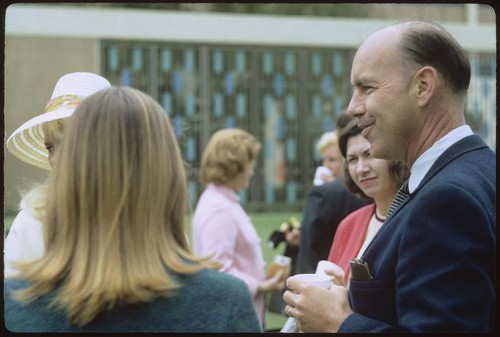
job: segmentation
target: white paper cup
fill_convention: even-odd
[[[315,172],[314,181],[313,180],[314,185],[321,185],[326,182],[322,179],[322,175],[332,175],[332,171],[326,167],[322,166],[318,166]]]
[[[291,277],[300,281],[300,282],[312,284],[316,286],[324,289],[328,289],[330,285],[331,281],[331,277],[325,274],[304,273],[306,274],[296,274]],[[294,333],[299,332],[297,325],[297,321],[294,317],[289,317],[280,332],[285,333]]]
[[[331,262],[326,260],[320,260],[317,265],[316,274],[319,274],[326,275],[325,270],[331,269],[336,270],[343,275],[344,275],[344,272],[341,267],[340,267],[334,263]]]
[[[293,276],[291,276],[295,279],[300,281],[300,282],[312,284],[316,286],[321,288],[328,289],[330,285],[331,279],[331,277],[324,274],[319,274],[308,273],[304,274],[297,274]]]

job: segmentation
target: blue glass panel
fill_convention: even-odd
[[[479,74],[480,66],[479,61],[477,57],[472,57],[470,58],[471,70],[471,75],[474,76],[478,75]]]
[[[234,91],[234,83],[233,76],[231,72],[227,72],[225,78],[224,83],[225,87],[225,91],[226,95],[232,95]]]
[[[221,94],[220,93],[216,93],[214,96],[214,113],[215,117],[219,118],[222,117],[223,113],[223,98]]]
[[[332,117],[325,117],[323,121],[323,132],[329,132],[334,130],[334,126],[333,119]]]
[[[277,117],[276,130],[276,136],[278,140],[282,140],[284,138],[285,130],[286,126],[284,122],[284,118],[280,115]]]
[[[195,97],[191,94],[186,95],[185,104],[186,114],[190,117],[194,115],[195,111]]]
[[[240,202],[241,204],[245,204],[247,202],[248,198],[248,191],[246,189],[239,191]]]
[[[333,66],[335,76],[339,77],[340,76],[342,75],[343,65],[343,59],[342,54],[338,53],[335,53],[334,58],[334,68]]]
[[[316,148],[316,146],[319,140],[319,136],[318,138],[313,139],[313,141],[311,145],[313,156],[314,161],[317,163],[321,161],[321,157]]]
[[[177,94],[181,93],[183,90],[183,79],[182,72],[178,70],[179,71],[176,71],[173,78],[174,80],[174,92]]]
[[[268,184],[266,184],[265,195],[265,200],[267,204],[271,204],[274,203],[274,190],[272,185]]]
[[[321,57],[319,54],[315,53],[312,56],[312,71],[313,75],[318,76],[320,75],[321,71]]]
[[[171,57],[171,52],[169,49],[165,48],[163,48],[161,54],[161,67],[162,71],[167,72],[171,69],[171,62],[172,64]]]
[[[235,120],[233,116],[228,116],[226,117],[225,126],[227,128],[234,128],[235,126]]]
[[[268,116],[272,111],[272,105],[273,99],[271,95],[268,94],[264,96],[264,110],[265,116]]]
[[[324,96],[328,97],[332,96],[332,80],[330,75],[328,74],[327,74],[323,76],[322,87]]]
[[[192,181],[188,181],[188,188],[189,200],[191,204],[191,205],[195,205],[197,201],[197,185],[196,183]]]
[[[284,89],[284,82],[283,75],[280,73],[279,73],[275,75],[274,80],[274,89],[275,93],[278,97],[281,96],[282,96]]]
[[[239,93],[236,98],[236,113],[239,118],[244,118],[246,114],[246,95],[241,93]]]
[[[335,113],[338,117],[347,107],[348,106],[345,106],[344,98],[341,96],[336,96],[335,99]]]
[[[494,60],[490,61],[490,71],[489,75],[493,75],[496,74],[496,62],[497,61]]]
[[[192,162],[193,161],[196,159],[196,143],[194,138],[193,137],[189,137],[187,140],[186,145],[186,154],[187,160]]]
[[[187,71],[194,71],[195,67],[195,62],[194,51],[190,49],[189,49],[184,52],[184,65]]]
[[[285,71],[287,75],[293,75],[295,71],[295,55],[291,53],[286,53],[285,58]]]
[[[294,138],[289,137],[286,144],[287,154],[288,161],[293,163],[294,162],[296,161],[296,143]]]
[[[296,116],[296,101],[294,96],[292,95],[288,95],[286,98],[286,114],[289,119],[294,119]]]
[[[292,181],[287,184],[287,200],[288,204],[292,204],[296,203],[297,199],[297,185],[296,183]]]
[[[121,78],[121,85],[126,86],[131,86],[130,72],[129,70],[125,68],[126,69],[122,69]]]
[[[266,160],[270,160],[272,159],[273,149],[273,142],[270,140],[265,140],[264,143],[264,159]]]
[[[475,116],[480,116],[480,104],[478,99],[476,99],[475,98],[474,103],[473,107],[474,105],[473,111]]]
[[[162,95],[162,106],[166,113],[169,114],[171,113],[172,109],[172,101],[171,94],[168,92],[164,92]]]
[[[216,74],[220,74],[222,72],[223,66],[223,53],[220,51],[218,50],[213,52],[213,69]]]
[[[490,93],[489,94],[490,90],[489,84],[487,80],[483,80],[481,81],[482,83],[482,87],[483,85],[482,91],[483,97],[488,97]]]
[[[246,56],[244,52],[240,51],[241,52],[237,52],[235,56],[236,60],[236,70],[239,72],[245,72],[246,70]]]
[[[140,48],[137,47],[133,49],[132,54],[132,67],[135,72],[140,72],[143,66],[143,52],[141,48]]]
[[[184,125],[183,121],[183,117],[181,115],[177,115],[174,119],[174,129],[177,139],[178,139],[182,138],[184,130],[183,129],[183,125]]]
[[[110,47],[109,51],[108,52],[108,66],[111,71],[115,71],[118,69],[119,65],[119,55],[118,48],[116,47]]]
[[[314,119],[318,119],[321,117],[322,111],[322,101],[320,96],[319,95],[315,95],[313,98],[313,107],[312,105],[313,115]]]
[[[264,74],[268,75],[272,73],[273,69],[273,55],[269,52],[265,52],[263,55],[263,68]]]

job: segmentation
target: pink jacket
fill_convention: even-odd
[[[223,264],[221,271],[234,276],[242,280],[246,283],[253,298],[253,303],[260,320],[264,323],[264,293],[257,295],[257,287],[265,278],[265,263],[259,237],[250,219],[239,203],[240,198],[234,191],[222,185],[211,184],[207,185],[196,206],[192,223],[193,249],[198,255],[205,256],[213,254],[213,259]]]
[[[363,244],[364,239],[369,222],[375,211],[375,204],[370,204],[355,211],[342,220],[337,229],[335,234],[330,252],[327,260],[334,263],[342,268],[345,274],[345,281],[347,282],[350,270],[350,261],[357,256],[359,250]]]

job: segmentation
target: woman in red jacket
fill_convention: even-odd
[[[408,179],[410,171],[402,161],[390,161],[374,158],[370,152],[370,144],[362,135],[355,119],[343,129],[339,139],[339,145],[341,152],[345,159],[345,179],[347,187],[351,192],[368,199],[373,199],[374,203],[363,207],[348,215],[339,225],[334,237],[328,260],[340,266],[344,272],[344,284],[348,284],[350,276],[350,261],[354,258],[360,257],[382,225],[390,205],[397,191],[404,181]]]

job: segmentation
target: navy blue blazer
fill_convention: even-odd
[[[373,277],[373,281],[350,281],[349,298],[354,312],[342,324],[338,332],[374,332],[397,331],[424,332],[478,332],[491,330],[493,325],[495,288],[494,282],[496,195],[496,156],[477,135],[471,135],[454,144],[439,157],[418,187],[384,225],[363,255]]]

